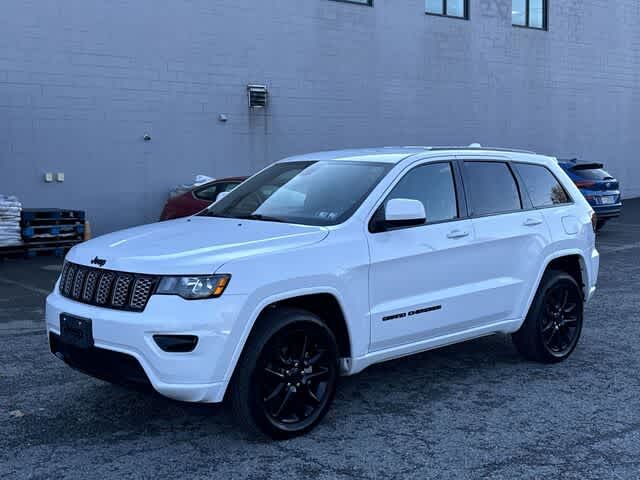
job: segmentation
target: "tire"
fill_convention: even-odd
[[[527,359],[544,363],[556,363],[566,360],[573,352],[580,338],[583,322],[583,294],[575,279],[564,271],[550,270],[544,274],[537,292],[526,318],[520,329],[511,336],[519,352]]]
[[[307,311],[288,307],[272,309],[262,316],[249,337],[238,363],[230,386],[231,404],[235,417],[248,432],[266,435],[274,439],[285,439],[304,434],[316,426],[328,411],[334,397],[338,376],[338,349],[334,334],[320,318]]]
[[[603,228],[606,223],[606,220],[600,219],[596,221],[596,232],[598,232]]]

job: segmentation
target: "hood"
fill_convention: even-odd
[[[96,257],[105,260],[104,268],[135,273],[162,274],[208,274],[216,272],[222,265],[234,259],[299,247],[321,241],[327,236],[329,230],[323,227],[240,219],[197,216],[136,227],[101,236],[75,246],[67,255],[67,260],[91,267],[91,260]]]

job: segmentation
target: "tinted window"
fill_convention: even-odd
[[[387,199],[404,198],[418,200],[423,203],[426,213],[426,218],[428,223],[454,219],[458,217],[457,201],[452,170],[450,163],[437,163],[416,167],[403,177],[394,188]]]
[[[543,207],[566,203],[570,201],[566,192],[551,172],[544,166],[525,164],[516,164],[516,168],[522,180],[534,207]]]
[[[613,178],[608,172],[602,169],[572,169],[572,172],[578,176],[584,179],[593,180],[608,180]]]
[[[220,184],[219,193],[225,192],[229,192],[235,188],[239,183],[237,182],[232,182],[230,183],[224,183]]]
[[[223,192],[228,192],[234,189],[239,183],[237,182],[230,182],[226,183],[218,183],[197,191],[193,194],[198,198],[203,200],[214,201],[216,200],[218,195]]]
[[[201,189],[194,192],[195,197],[202,200],[211,201],[215,201],[218,192],[219,184],[214,184]]]
[[[470,194],[471,210],[474,215],[483,215],[518,210],[522,208],[519,192],[514,177],[506,163],[498,162],[465,162],[465,185]]]
[[[348,219],[392,166],[391,164],[342,160],[338,161],[310,161],[277,163],[262,171],[244,182],[200,215],[208,216],[317,225],[335,225]]]

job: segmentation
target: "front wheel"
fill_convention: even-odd
[[[583,322],[583,296],[580,288],[574,278],[565,272],[550,270],[544,274],[540,286],[525,320],[520,330],[513,334],[512,338],[519,352],[528,359],[545,363],[554,363],[562,361],[569,357],[576,347],[581,334]]]
[[[316,316],[307,311],[290,308],[277,308],[267,312],[250,336],[236,369],[231,387],[232,403],[236,418],[250,431],[259,432],[276,439],[290,438],[305,433],[317,425],[329,408],[334,395],[338,376],[338,356],[336,340],[331,330]]]

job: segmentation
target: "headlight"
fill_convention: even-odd
[[[163,277],[158,286],[156,293],[161,294],[178,295],[188,300],[196,299],[215,298],[221,296],[229,282],[231,276],[227,274],[218,274],[220,275],[202,276]]]

